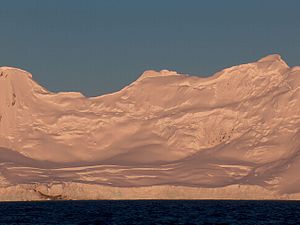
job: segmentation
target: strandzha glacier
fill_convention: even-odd
[[[97,97],[86,97],[79,93],[71,92],[52,93],[34,81],[31,74],[19,69],[8,67],[0,67],[0,201],[62,199],[241,199],[300,199],[300,66],[290,67],[277,55],[269,55],[255,62],[240,65],[225,69],[207,78],[179,74],[174,71],[146,71],[134,82],[118,92]]]

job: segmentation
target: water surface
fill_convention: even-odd
[[[62,201],[40,202],[12,202],[0,203],[0,224],[95,224],[114,225],[130,224],[135,225],[160,224],[164,225],[171,224],[200,224],[211,225],[216,224],[220,225],[231,224],[251,225],[258,224],[300,224],[300,202],[294,201],[229,201],[177,200],[139,200],[137,201]]]

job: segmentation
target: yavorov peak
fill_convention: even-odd
[[[227,68],[207,78],[187,75],[168,70],[156,71],[146,71],[134,82],[116,93],[90,98],[85,97],[79,93],[69,92],[52,93],[33,81],[31,74],[19,69],[8,67],[0,67],[0,200],[70,199],[129,199],[160,198],[167,199],[176,198],[187,199],[191,198],[240,199],[300,199],[300,180],[297,175],[300,168],[300,67],[290,67],[277,55],[269,55],[255,62]]]

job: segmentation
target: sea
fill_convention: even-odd
[[[193,200],[140,200],[120,201],[114,200],[108,201],[56,201],[34,202],[6,202],[0,203],[0,224],[69,224],[79,224],[84,225],[89,224],[112,225],[167,225],[171,224],[196,225],[220,225],[235,224],[248,225],[266,224],[275,225],[279,224],[286,225],[291,224],[295,225],[300,224],[300,201],[253,201]]]

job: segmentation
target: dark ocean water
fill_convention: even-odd
[[[203,224],[208,225],[219,224],[217,225],[234,224],[250,225],[259,224],[300,224],[300,202],[294,201],[187,201],[183,200],[177,201],[165,201],[153,200],[145,201],[142,200],[138,201],[63,201],[41,202],[20,202],[16,203],[12,202],[4,203],[0,203],[0,224],[105,224],[114,224],[118,225],[127,224],[136,224],[141,225],[160,224],[164,225],[171,224]]]

